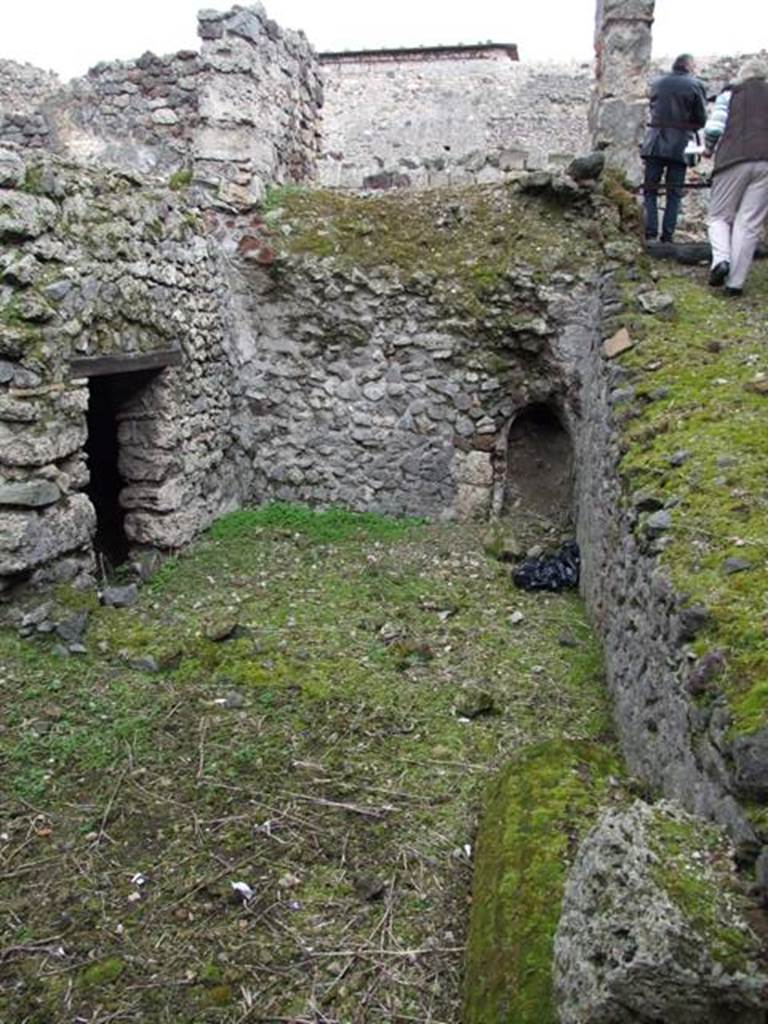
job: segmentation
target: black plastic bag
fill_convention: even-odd
[[[531,591],[541,590],[554,591],[577,587],[579,579],[580,554],[578,545],[573,541],[565,542],[556,554],[526,560],[513,574],[513,582],[518,588]]]

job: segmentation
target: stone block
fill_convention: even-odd
[[[14,506],[32,508],[47,506],[56,502],[61,496],[61,491],[55,483],[47,480],[32,480],[22,482],[0,483],[0,506]]]
[[[0,512],[0,576],[20,573],[52,561],[64,554],[90,544],[96,525],[95,511],[86,495],[76,494],[42,512]]]
[[[733,850],[724,832],[666,802],[653,807],[638,801],[627,809],[608,809],[581,846],[567,883],[555,942],[554,985],[561,1024],[635,1024],[639,1021],[674,1021],[678,1024],[721,1024],[725,1020],[737,1020],[742,1024],[762,1024],[768,1004],[768,979],[757,966],[760,943],[741,914]],[[696,899],[704,900],[706,925]]]
[[[15,150],[3,147],[0,147],[0,187],[5,188],[15,188],[23,182],[25,174],[25,163],[20,154]]]
[[[0,210],[0,241],[12,241],[18,238],[34,238],[42,234],[53,225],[57,217],[57,207],[50,199],[21,192],[10,191],[3,194]]]

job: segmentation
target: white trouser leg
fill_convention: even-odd
[[[708,219],[708,230],[712,251],[712,267],[722,262],[731,262],[732,228],[745,185],[742,169],[745,165],[737,164],[714,175],[710,199]]]
[[[750,169],[750,177],[742,196],[733,225],[731,244],[731,265],[730,274],[726,283],[728,287],[739,288],[743,287],[753,260],[754,253],[768,209],[768,161],[754,161],[742,165]]]

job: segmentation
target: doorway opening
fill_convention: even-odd
[[[564,526],[572,516],[574,458],[570,436],[557,411],[550,404],[534,403],[521,410],[510,425],[507,442],[507,454],[502,512],[507,514],[518,510]]]
[[[91,377],[88,382],[89,394],[86,450],[90,479],[86,492],[95,508],[97,524],[94,546],[100,567],[105,575],[109,575],[128,560],[130,546],[124,527],[125,511],[120,500],[121,490],[130,482],[122,478],[119,467],[119,423],[156,375],[157,369],[123,373],[107,374]]]

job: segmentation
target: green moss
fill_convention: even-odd
[[[34,194],[41,194],[43,185],[44,169],[41,165],[28,164],[26,168],[22,188],[25,191]]]
[[[620,225],[623,230],[639,235],[642,224],[641,208],[637,201],[637,197],[626,177],[622,172],[614,168],[606,168],[602,177],[602,193],[618,213]]]
[[[189,187],[193,179],[193,171],[189,168],[181,168],[170,175],[168,184],[170,189],[176,191],[180,191]]]
[[[93,988],[110,984],[116,981],[123,973],[125,969],[125,964],[120,958],[111,958],[95,964],[85,969],[82,973],[81,978],[84,985]]]
[[[728,844],[721,830],[700,820],[681,819],[670,814],[659,814],[654,823],[650,840],[658,859],[652,870],[655,878],[699,937],[713,959],[731,972],[747,970],[760,954],[760,942],[750,930],[735,923],[742,915],[746,901],[737,887]]]
[[[553,944],[567,868],[581,836],[587,831],[609,791],[609,779],[620,771],[617,753],[609,746],[563,740],[553,740],[520,753],[494,784],[484,809],[477,843],[470,929],[465,975],[464,1023],[473,1024],[553,1024],[557,1020],[552,1001],[551,965]]]
[[[231,1005],[234,1001],[235,997],[232,989],[229,985],[223,984],[219,984],[204,990],[200,998],[201,1005],[208,1007],[225,1007]]]
[[[297,504],[276,502],[263,506],[238,510],[219,519],[210,529],[210,536],[217,539],[244,537],[253,531],[263,528],[296,531],[316,542],[325,543],[343,540],[355,535],[362,537],[395,537],[424,522],[420,519],[412,518],[395,519],[371,513],[357,513],[338,508],[319,510]]]
[[[726,668],[700,699],[707,701],[724,691],[733,715],[735,732],[748,732],[768,724],[768,603],[764,572],[768,554],[768,494],[766,484],[768,441],[768,396],[750,388],[756,374],[768,368],[765,358],[766,326],[760,307],[768,288],[768,267],[756,264],[748,285],[752,299],[730,300],[705,288],[702,271],[694,278],[683,272],[664,275],[657,286],[675,297],[678,316],[671,322],[650,317],[635,349],[622,356],[622,363],[633,371],[638,400],[625,421],[621,470],[628,494],[645,487],[672,503],[673,526],[661,558],[677,591],[710,609],[713,624],[692,646],[699,655],[716,646],[726,653]],[[722,570],[725,560],[735,555],[750,562],[752,570],[729,575]],[[679,468],[670,465],[670,455],[684,449],[690,456]]]
[[[545,279],[558,270],[581,270],[598,256],[597,245],[583,227],[592,214],[587,210],[569,210],[522,193],[514,185],[459,189],[439,189],[416,193],[401,191],[372,196],[357,196],[328,191],[282,192],[279,201],[292,232],[276,238],[274,244],[284,253],[330,259],[344,272],[375,272],[387,275],[426,295],[450,313],[464,316],[483,317],[500,287],[507,301],[511,293],[506,280],[509,270],[525,266],[526,272]],[[515,303],[526,312],[524,297]]]

